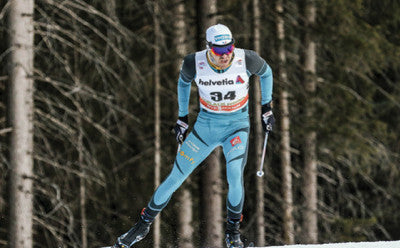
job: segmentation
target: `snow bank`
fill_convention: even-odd
[[[400,241],[380,241],[378,242],[360,242],[354,243],[356,242],[346,243],[325,244],[311,245],[295,245],[277,246],[265,247],[268,248],[400,248]]]

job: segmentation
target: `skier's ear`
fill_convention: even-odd
[[[207,40],[205,41],[207,50],[211,48],[210,46],[210,42],[208,42]]]

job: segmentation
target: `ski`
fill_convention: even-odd
[[[244,248],[247,248],[254,247],[254,244],[255,243],[251,242]],[[98,247],[101,248],[112,248],[112,246],[105,246],[103,247]]]
[[[254,244],[255,243],[251,242],[247,245],[242,247],[245,248],[249,248],[254,247]]]
[[[254,247],[254,243],[252,242],[247,246],[244,248],[249,248]],[[98,247],[101,248],[112,248],[112,246],[106,246],[104,247]]]
[[[249,244],[249,245],[244,248],[249,248],[254,247],[254,243],[252,242],[250,243]],[[104,247],[98,247],[101,248],[112,248],[112,246],[106,246]]]

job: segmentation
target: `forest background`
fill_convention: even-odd
[[[274,112],[278,122],[269,138],[263,179],[256,177],[264,136],[260,129],[258,81],[254,78],[251,84],[250,118],[252,123],[250,148],[245,174],[246,195],[242,233],[246,240],[255,241],[258,246],[281,244],[400,239],[400,179],[400,2],[395,0],[331,0],[271,0],[218,1],[214,0],[183,1],[79,0],[1,0],[0,8],[0,247],[96,247],[114,243],[116,237],[129,229],[161,180],[169,173],[175,157],[177,146],[171,130],[177,118],[177,82],[182,56],[206,48],[204,31],[209,25],[220,23],[228,25],[232,31],[237,47],[255,50],[267,61],[274,73]],[[191,176],[176,193],[153,227],[152,234],[136,247],[222,247],[225,212],[224,202],[227,188],[221,151],[217,149]],[[189,119],[192,127],[198,111],[197,88],[193,85]],[[33,143],[18,140],[23,132]]]

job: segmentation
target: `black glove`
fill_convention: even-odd
[[[189,127],[188,122],[188,115],[187,115],[183,117],[179,117],[174,128],[174,130],[176,137],[176,141],[180,144],[182,144],[186,137],[186,134]]]
[[[261,119],[262,117],[262,122],[263,130],[266,132],[272,131],[274,126],[275,120],[272,110],[271,102],[268,103],[263,105],[262,106],[262,114]]]

